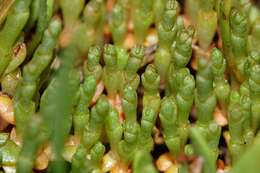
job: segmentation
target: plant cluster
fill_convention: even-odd
[[[255,1],[245,0],[187,0],[183,1],[171,0],[0,0],[0,172],[15,173],[49,172],[54,173],[101,173],[105,172],[118,173],[155,173],[159,172],[172,173],[239,173],[245,172],[256,173],[260,172],[258,161],[260,156],[260,10]]]

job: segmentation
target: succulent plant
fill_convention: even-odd
[[[260,133],[260,11],[259,2],[247,0],[110,0],[36,0],[0,0],[0,172],[15,173],[51,172],[56,173],[106,173],[155,173],[159,172],[172,173],[178,172],[183,173],[247,172],[260,173],[259,157]]]

